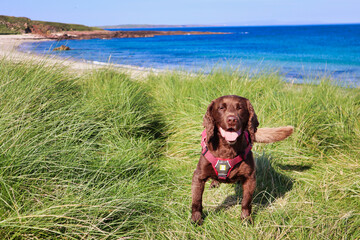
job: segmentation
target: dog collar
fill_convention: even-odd
[[[224,159],[215,157],[208,149],[207,145],[206,144],[206,128],[202,133],[202,138],[201,142],[202,150],[202,154],[211,164],[215,172],[219,179],[227,179],[231,171],[235,165],[239,163],[246,158],[248,154],[252,148],[252,145],[249,138],[249,133],[246,131],[244,131],[246,142],[247,140],[247,148],[246,148],[243,156],[239,155],[238,154],[235,158],[229,159]]]

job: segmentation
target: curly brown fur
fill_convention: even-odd
[[[234,95],[227,95],[211,101],[203,120],[203,126],[206,128],[207,138],[206,144],[209,150],[215,157],[225,159],[232,159],[238,155],[243,154],[248,145],[244,132],[248,131],[251,142],[262,142],[266,143],[283,140],[292,133],[294,127],[268,128],[263,128],[257,129],[259,123],[253,107],[248,99]],[[241,182],[243,189],[243,198],[241,203],[242,209],[241,218],[251,220],[251,204],[252,198],[256,184],[255,171],[255,163],[251,150],[241,162],[234,166],[227,179],[219,179],[210,162],[202,155],[201,155],[192,179],[192,221],[198,224],[202,224],[202,199],[205,183],[210,178],[214,180],[210,187],[215,187],[222,183],[232,183]],[[228,135],[234,136],[234,133],[238,133],[236,139],[229,138]]]

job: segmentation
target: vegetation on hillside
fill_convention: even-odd
[[[83,25],[75,24],[69,24],[53,22],[35,21],[25,17],[14,17],[10,16],[0,15],[0,34],[15,34],[28,33],[47,34],[55,32],[68,31],[84,31],[99,30],[99,28],[93,27],[88,27]]]
[[[335,86],[327,79],[322,79],[319,84],[292,85],[283,82],[276,73],[265,73],[250,77],[247,72],[216,71],[207,75],[181,74],[174,72],[151,76],[143,81],[133,81],[128,76],[109,69],[77,75],[70,73],[66,68],[30,62],[13,63],[7,59],[0,59],[0,235],[2,239],[359,239],[360,211],[360,98],[359,89],[347,89]],[[199,157],[203,115],[211,100],[224,94],[237,94],[250,99],[259,118],[260,126],[274,127],[284,125],[295,125],[295,132],[289,139],[275,144],[254,146],[257,165],[257,187],[254,199],[254,225],[245,224],[240,218],[241,187],[237,185],[222,185],[217,189],[205,189],[204,200],[205,224],[199,227],[190,223],[191,177]]]

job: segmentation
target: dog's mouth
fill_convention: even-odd
[[[236,143],[237,139],[241,134],[241,130],[236,131],[234,128],[229,128],[226,130],[222,129],[224,128],[219,127],[219,130],[222,137],[231,145]]]

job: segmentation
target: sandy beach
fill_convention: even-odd
[[[61,58],[56,56],[45,56],[39,55],[32,53],[27,53],[19,51],[18,48],[22,43],[28,42],[49,41],[49,39],[43,37],[38,35],[30,34],[21,34],[19,35],[0,35],[0,57],[8,59],[12,61],[26,61],[28,60],[38,62],[42,62],[46,61],[46,63],[52,65],[57,64],[61,64],[77,72],[98,69],[106,67],[111,67],[125,73],[129,74],[133,78],[141,78],[145,76],[150,73],[160,72],[160,70],[154,69],[144,68],[127,65],[111,64],[98,64],[87,62],[76,61],[68,59]]]

